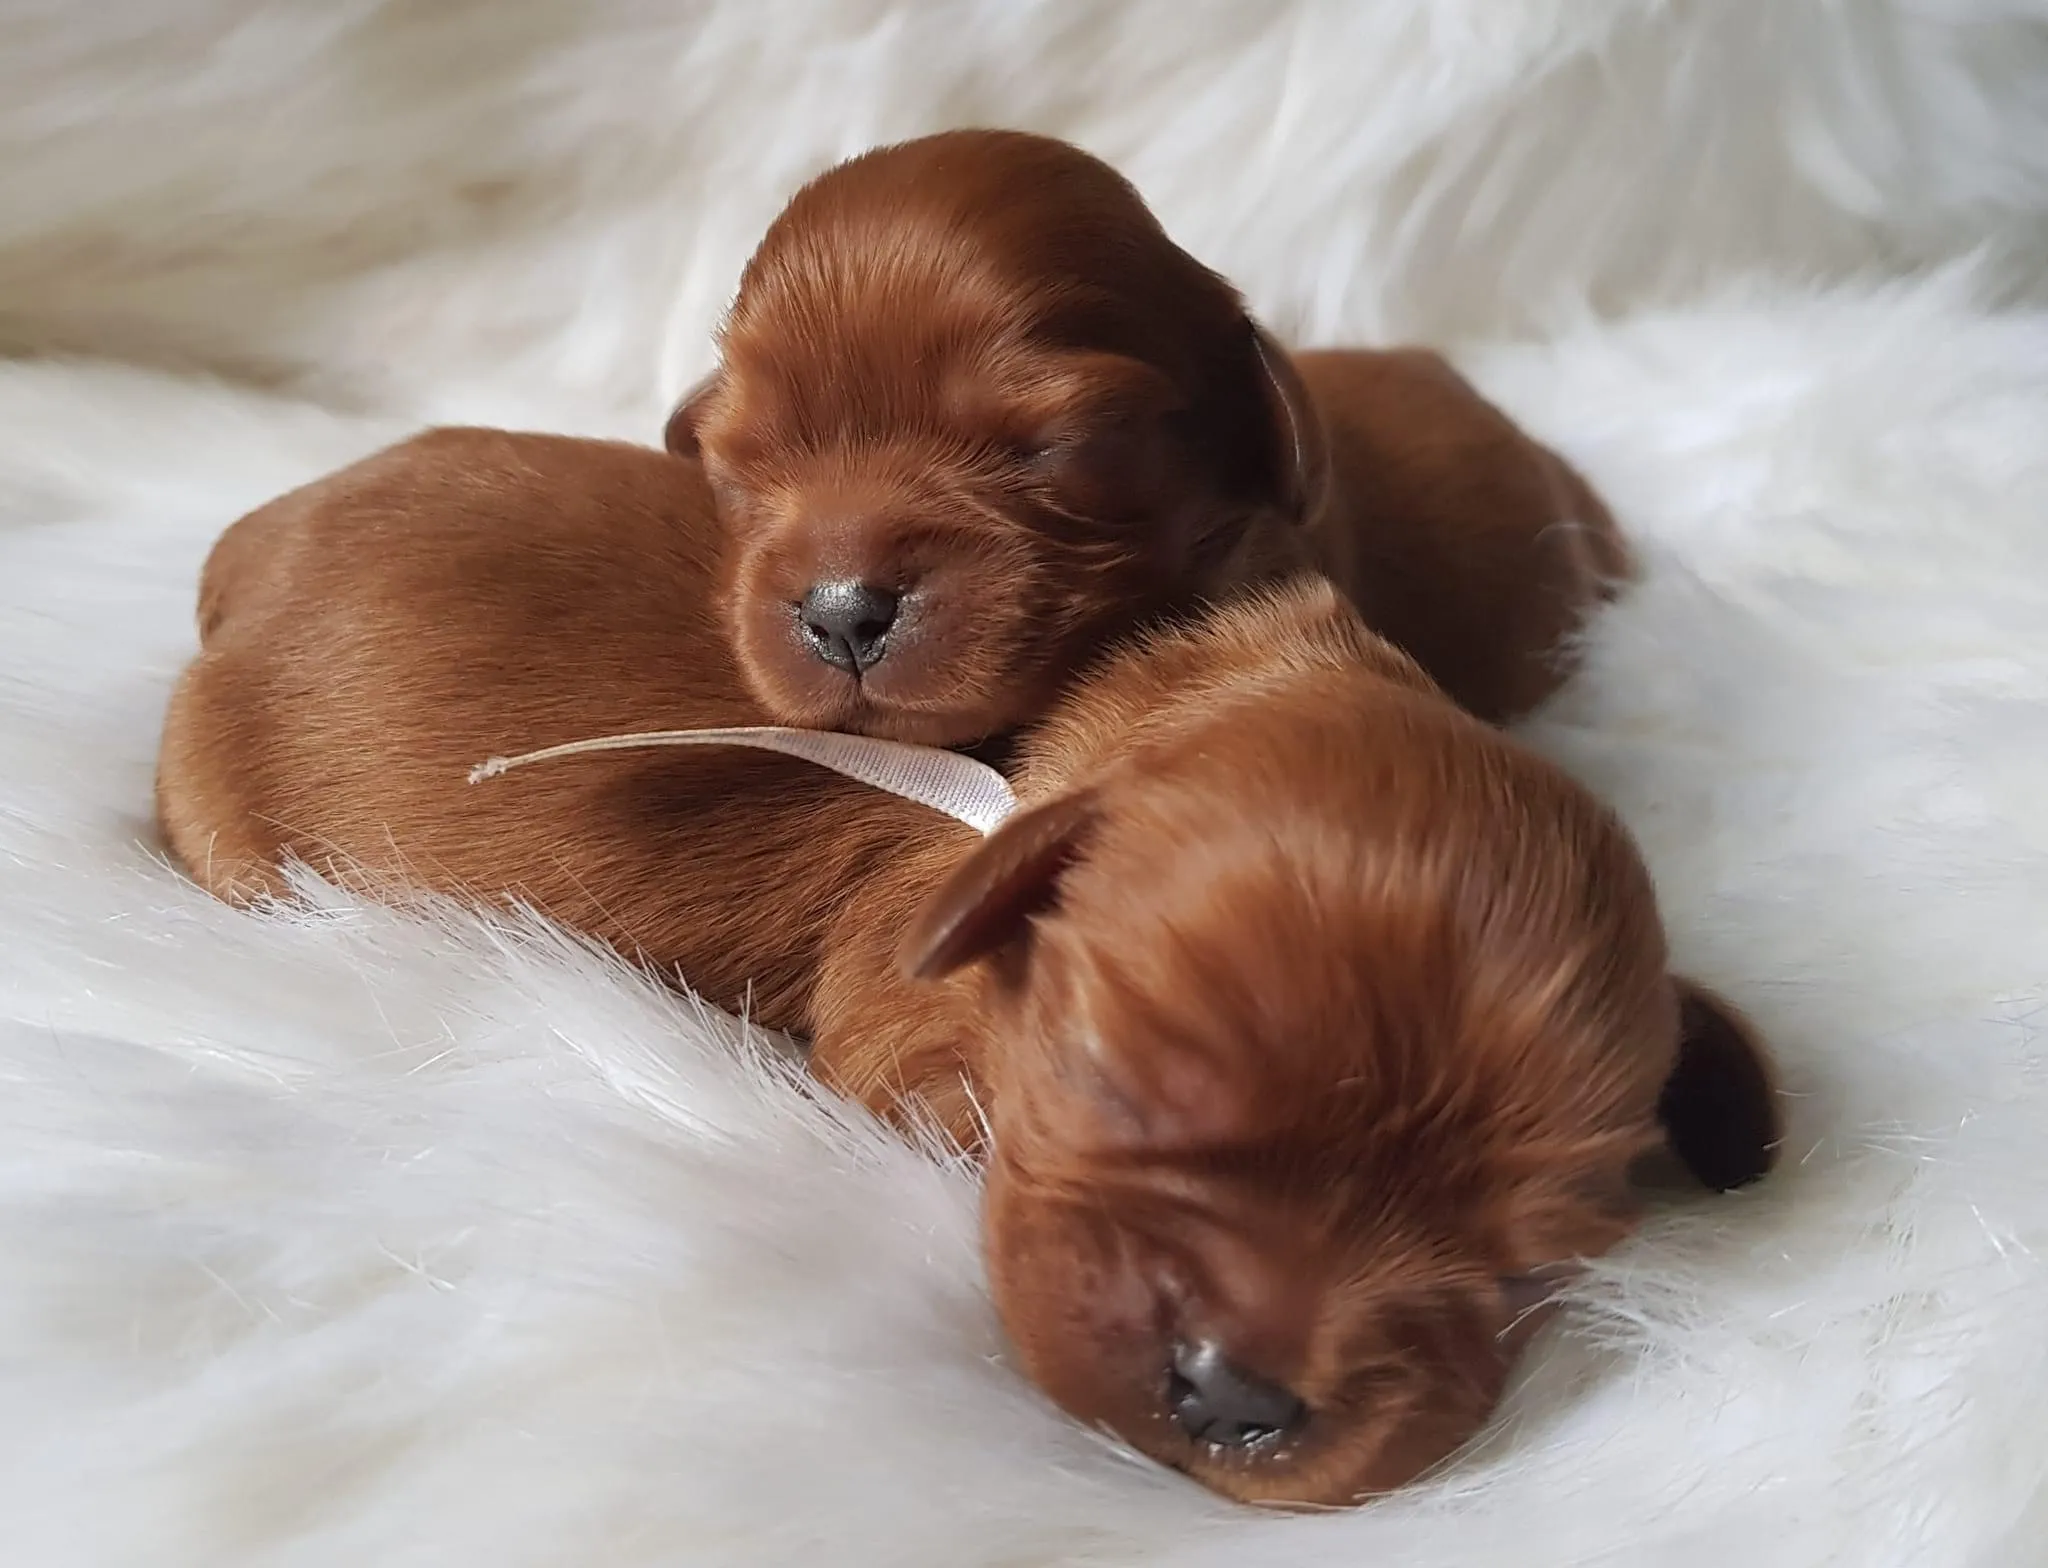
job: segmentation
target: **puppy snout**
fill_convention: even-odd
[[[1176,1422],[1191,1439],[1221,1448],[1246,1449],[1272,1444],[1299,1431],[1309,1415],[1305,1403],[1292,1391],[1233,1364],[1214,1340],[1198,1340],[1175,1345],[1168,1376],[1167,1401]]]
[[[886,656],[890,631],[896,621],[901,596],[890,590],[854,580],[846,579],[815,583],[804,596],[798,607],[799,628],[807,644],[818,659],[850,674],[861,675]]]

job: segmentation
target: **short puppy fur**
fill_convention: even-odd
[[[1026,734],[1014,781],[1026,808],[989,837],[795,760],[748,751],[674,750],[580,756],[472,787],[465,772],[480,757],[613,731],[762,721],[708,606],[718,526],[695,464],[624,446],[467,430],[423,436],[262,508],[223,536],[201,585],[202,651],[179,684],[167,721],[157,795],[166,838],[196,878],[231,899],[273,890],[287,856],[381,892],[403,884],[490,900],[513,895],[771,1024],[813,1034],[819,1077],[901,1121],[930,1117],[989,1156],[984,1232],[993,1296],[1024,1371],[1065,1408],[1233,1498],[1338,1505],[1405,1482],[1450,1453],[1485,1421],[1554,1281],[1635,1224],[1631,1162],[1664,1145],[1712,1186],[1747,1182],[1770,1166],[1777,1131],[1768,1059],[1742,1020],[1704,990],[1671,977],[1648,877],[1625,831],[1583,788],[1453,705],[1321,581],[1248,596],[1183,628],[1121,645]]]
[[[1104,163],[1058,140],[1013,132],[960,130],[876,150],[833,168],[796,193],[749,262],[721,337],[721,364],[668,421],[669,448],[704,460],[730,534],[718,604],[751,691],[780,721],[945,745],[970,744],[1035,718],[1078,669],[1127,631],[1309,565],[1321,570],[1473,713],[1497,721],[1525,712],[1563,678],[1562,641],[1628,565],[1607,510],[1560,458],[1528,439],[1433,353],[1327,352],[1291,359],[1248,314],[1236,290],[1171,241],[1130,184]]]
[[[522,899],[562,923],[775,1029],[802,1025],[835,895],[862,886],[894,842],[922,834],[972,841],[971,831],[795,759],[741,750],[650,751],[542,767],[473,787],[465,776],[483,758],[602,734],[669,726],[731,726],[764,723],[709,612],[718,530],[699,466],[641,447],[466,429],[433,430],[275,500],[232,525],[208,557],[199,592],[200,652],[173,690],[156,779],[159,823],[172,853],[204,887],[235,902],[281,892],[287,858],[372,894],[416,887],[486,900]]]
[[[911,1094],[943,1105],[963,1064],[990,1131],[984,1224],[992,1286],[1023,1365],[1065,1408],[1230,1495],[1256,1502],[1346,1502],[1405,1483],[1444,1459],[1484,1424],[1556,1284],[1634,1229],[1638,1162],[1669,1153],[1711,1186],[1740,1186],[1768,1170],[1779,1135],[1766,1055],[1742,1019],[1700,986],[1669,976],[1663,932],[1640,855],[1610,813],[1569,778],[1452,704],[1321,582],[1265,593],[1116,654],[1025,740],[1016,778],[1026,809],[911,905],[899,951],[914,974],[950,978],[868,1014],[895,920],[865,920],[828,948],[816,1002],[817,1070],[872,1104]]]

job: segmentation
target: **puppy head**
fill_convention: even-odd
[[[671,417],[667,445],[703,457],[730,539],[723,598],[728,632],[754,694],[782,721],[935,744],[967,744],[1037,714],[1076,666],[1135,623],[1198,598],[1256,517],[1302,515],[1315,501],[1325,468],[1317,425],[1290,363],[1250,320],[1233,289],[1170,242],[1131,186],[1103,163],[1062,142],[1010,132],[955,132],[877,150],[828,171],[791,200],[750,262],[721,338],[721,367]]]
[[[1458,1448],[1486,1422],[1555,1282],[1632,1230],[1631,1164],[1663,1140],[1674,1070],[1689,1061],[1690,1148],[1772,1136],[1768,1103],[1735,1106],[1744,1127],[1706,1135],[1716,1095],[1768,1094],[1755,1041],[1711,996],[1671,980],[1647,874],[1622,828],[1570,780],[1431,697],[1397,702],[1369,725],[1333,724],[1315,703],[1270,698],[1166,755],[1143,755],[1004,826],[944,884],[908,936],[905,961],[928,976],[969,964],[1001,1055],[988,1067],[993,1138],[983,1218],[992,1292],[1024,1369],[1066,1410],[1236,1499],[1271,1503],[1342,1505],[1413,1479]]]

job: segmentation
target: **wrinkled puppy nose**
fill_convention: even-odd
[[[887,636],[897,616],[899,596],[894,592],[852,580],[831,580],[812,586],[799,605],[799,622],[805,639],[819,659],[849,673],[860,674],[881,660],[886,651]]]
[[[1213,1341],[1196,1341],[1175,1346],[1168,1382],[1168,1403],[1178,1424],[1192,1439],[1221,1447],[1245,1448],[1294,1433],[1306,1422],[1307,1408],[1301,1399],[1289,1390],[1232,1365]]]

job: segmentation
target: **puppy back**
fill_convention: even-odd
[[[231,898],[275,889],[277,862],[289,856],[372,892],[409,886],[485,900],[517,899],[736,1006],[753,994],[757,1016],[780,1027],[799,1025],[824,921],[896,838],[943,832],[949,823],[794,759],[716,748],[575,757],[470,786],[467,770],[485,758],[613,732],[762,723],[738,681],[712,609],[716,516],[696,465],[656,451],[560,438],[448,429],[414,439],[250,515],[225,536],[205,574],[205,646],[178,686],[167,722],[157,798],[172,852],[207,886]]]
[[[1349,592],[1370,624],[1416,658],[1461,706],[1494,723],[1521,716],[1546,698],[1571,672],[1570,637],[1631,569],[1625,546],[1604,504],[1562,458],[1528,436],[1434,352],[1410,350],[1305,352],[1295,359],[1329,439],[1335,482],[1331,503],[1314,525],[1311,542],[1319,563]]]

